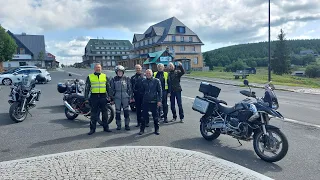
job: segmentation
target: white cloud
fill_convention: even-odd
[[[171,17],[175,16],[199,35],[202,41],[209,45],[216,44],[223,45],[261,41],[268,41],[268,3],[264,0],[164,0],[155,0],[151,1],[147,0],[118,0],[116,1],[110,0],[28,0],[10,1],[0,0],[0,22],[6,28],[16,32],[26,32],[30,34],[40,33],[64,29],[80,28],[89,30],[93,28],[112,28],[126,30],[132,33],[143,33],[150,25]],[[308,37],[313,38],[318,35],[320,30],[318,29],[313,32],[301,31],[305,33],[296,35],[297,30],[302,28],[313,21],[320,19],[320,4],[318,0],[273,0],[271,6],[271,36],[273,40],[276,39],[281,27],[289,37]],[[70,41],[63,41],[51,43],[47,43],[49,48],[56,50],[58,56],[67,57],[77,57],[82,55],[85,41],[79,39],[75,39]]]

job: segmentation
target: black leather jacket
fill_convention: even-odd
[[[143,102],[148,103],[153,103],[162,102],[162,92],[161,85],[159,79],[157,79],[152,77],[149,79],[143,79],[142,84],[141,90],[143,94]]]
[[[145,79],[144,75],[142,73],[140,74],[136,74],[131,77],[131,81],[132,89],[134,95],[142,95],[143,93],[141,91],[142,83],[143,79]]]
[[[182,89],[180,83],[181,78],[185,73],[185,72],[182,66],[178,66],[177,69],[177,70],[170,71],[169,74],[170,83],[169,87],[170,85],[170,89],[171,91],[169,92],[175,92],[182,91]]]

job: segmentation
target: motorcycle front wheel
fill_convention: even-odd
[[[208,122],[206,121],[202,121],[200,125],[200,130],[201,134],[205,140],[211,141],[218,138],[219,137],[221,132],[220,129],[214,129],[214,130],[208,127],[206,126],[208,126]]]
[[[289,145],[288,146],[288,141],[285,135],[278,129],[266,129],[268,135],[264,135],[263,131],[260,131],[254,134],[253,145],[256,154],[263,160],[267,162],[275,162],[280,160],[284,158],[287,154]]]
[[[109,124],[113,121],[114,117],[114,110],[111,105],[107,104],[109,105],[106,105],[107,112],[108,116],[108,124]],[[100,116],[98,122],[101,126],[103,125],[102,118],[102,113],[100,113]]]
[[[19,123],[25,120],[27,116],[27,111],[23,112],[21,112],[22,106],[21,108],[21,103],[19,102],[15,102],[10,106],[9,113],[10,117],[14,122]]]

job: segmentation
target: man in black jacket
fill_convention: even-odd
[[[146,69],[146,79],[143,80],[141,90],[143,94],[143,118],[141,122],[140,130],[139,135],[143,135],[146,123],[149,119],[149,109],[152,113],[152,114],[154,122],[155,134],[159,136],[159,127],[158,114],[157,109],[161,106],[162,98],[162,90],[161,85],[159,79],[153,78],[152,74],[152,70],[148,69],[147,71]]]
[[[141,125],[142,113],[142,104],[143,94],[141,90],[142,84],[142,80],[145,78],[142,72],[142,68],[141,65],[137,64],[135,67],[136,71],[136,74],[131,77],[131,83],[134,96],[134,101],[136,108],[137,122],[137,126],[135,127],[139,127]]]
[[[174,122],[177,118],[177,115],[175,107],[175,100],[177,100],[177,102],[179,109],[180,122],[183,123],[184,115],[182,104],[182,99],[181,95],[182,89],[180,84],[180,80],[183,74],[184,76],[185,72],[183,68],[181,63],[179,61],[177,70],[175,70],[175,65],[174,67],[173,63],[169,63],[169,79],[171,90],[170,95],[169,93],[171,105],[171,109],[173,116],[173,118]]]

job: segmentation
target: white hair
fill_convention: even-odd
[[[164,64],[160,63],[157,65],[157,68],[164,67]]]
[[[167,65],[169,66],[173,66],[175,65],[171,62]]]

